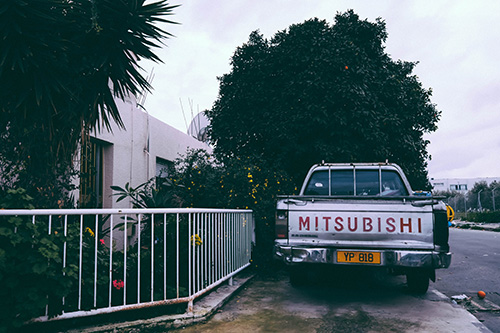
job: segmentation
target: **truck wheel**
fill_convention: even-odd
[[[428,289],[429,285],[429,274],[425,271],[421,270],[417,270],[417,271],[408,272],[406,275],[407,279],[407,285],[410,292],[414,294],[422,295],[426,293]]]
[[[297,287],[304,286],[307,282],[307,271],[306,269],[305,271],[303,267],[292,267],[290,270],[289,274],[290,278],[290,282],[293,287]]]

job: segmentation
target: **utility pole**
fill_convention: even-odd
[[[467,207],[466,200],[467,202],[466,197],[466,192],[464,195],[464,212],[467,213]]]
[[[478,199],[479,211],[482,212],[482,208],[480,194],[483,190],[479,190],[478,195]]]
[[[493,211],[497,210],[496,209],[495,204],[495,190],[499,187],[494,187],[492,190],[492,197],[493,207]]]

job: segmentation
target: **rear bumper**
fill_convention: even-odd
[[[441,252],[429,250],[387,250],[379,249],[375,250],[359,249],[343,249],[316,247],[284,246],[286,245],[275,244],[274,253],[275,258],[283,261],[287,264],[312,263],[323,264],[345,265],[347,264],[337,262],[337,250],[347,251],[380,252],[381,264],[357,263],[355,265],[394,267],[411,268],[430,268],[434,269],[441,268],[449,268],[451,261],[451,253]],[[348,262],[347,265],[353,265]]]

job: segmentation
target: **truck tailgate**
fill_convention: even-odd
[[[415,249],[433,249],[433,214],[432,205],[417,205],[401,200],[382,201],[378,200],[333,200],[310,200],[281,203],[278,208],[288,210],[288,229],[289,243],[295,245],[320,246],[330,246],[340,248],[372,248]]]

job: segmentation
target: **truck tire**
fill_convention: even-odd
[[[422,295],[426,293],[428,289],[430,277],[428,272],[424,270],[415,270],[413,271],[407,272],[406,276],[407,278],[407,283],[408,289],[412,294]]]
[[[303,286],[307,283],[308,277],[307,271],[306,269],[305,271],[303,267],[291,267],[289,272],[290,282],[293,287],[299,287]]]

